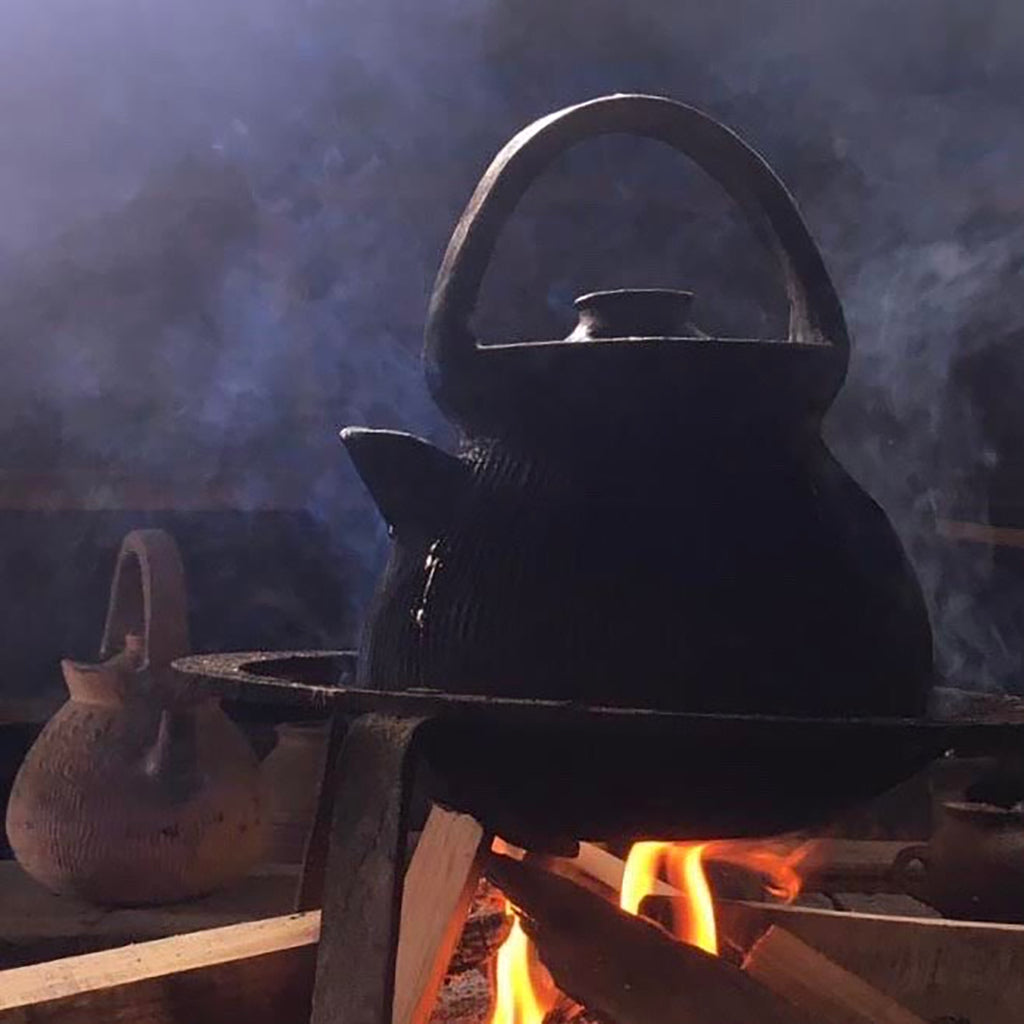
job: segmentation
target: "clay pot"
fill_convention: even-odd
[[[101,652],[102,664],[61,663],[71,698],[43,729],[15,779],[7,811],[7,833],[21,867],[47,888],[107,906],[166,903],[204,895],[244,875],[260,857],[266,841],[261,813],[258,762],[245,737],[212,699],[189,697],[169,664],[188,650],[183,570],[174,540],[160,530],[130,532],[124,541],[118,558]]]
[[[1024,811],[977,803],[948,802],[943,805],[941,821],[929,843],[910,846],[899,853],[893,864],[893,876],[907,893],[939,910],[945,917],[1003,922],[1024,922]]]
[[[327,750],[329,722],[306,722],[284,723],[277,725],[277,744],[262,764],[264,803],[270,833],[267,859],[273,863],[290,864],[302,863],[317,807]]]

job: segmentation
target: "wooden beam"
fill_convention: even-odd
[[[924,1020],[907,1010],[890,997],[838,965],[822,954],[783,929],[773,926],[754,944],[743,965],[744,971],[788,1002],[804,1010],[812,1019],[830,1024],[927,1024]]]
[[[461,933],[481,870],[481,853],[486,841],[483,830],[475,818],[433,806],[404,879],[392,1018],[393,1024],[423,1024],[430,1016]]]
[[[162,938],[290,913],[298,880],[298,866],[265,865],[234,886],[201,899],[166,906],[102,909],[69,897],[55,895],[30,878],[15,861],[0,861],[0,969],[9,968]]]
[[[789,906],[722,900],[715,905],[719,931],[740,948],[748,949],[770,926],[779,926],[923,1018],[960,1017],[989,1024],[1019,1024],[1024,1017],[1024,926],[1018,925],[832,911]],[[664,896],[649,897],[642,909],[664,901]]]
[[[1024,1017],[1024,926],[821,910],[743,901],[717,900],[715,913],[720,932],[731,946],[747,950],[773,925],[782,928],[838,965],[884,993],[911,1012],[926,1020],[957,1016],[987,1024],[1019,1024]],[[606,886],[617,890],[621,886],[622,860],[590,844],[581,844],[580,857],[566,863],[599,879]],[[666,918],[656,907],[679,895],[675,889],[659,881],[656,893],[642,904],[658,920]],[[848,861],[859,859],[842,843],[837,848]]]
[[[321,913],[313,911],[189,933],[0,972],[0,1024],[99,1024],[106,1021],[124,1021],[133,1024],[226,1024],[237,1020],[246,1024],[308,1024]],[[429,901],[443,913],[444,900],[427,899],[426,883],[432,878],[429,866],[446,865],[452,877],[480,863],[465,852],[474,838],[479,846],[480,826],[463,816],[439,812],[423,835],[428,842],[407,894],[430,914]],[[440,960],[445,959],[444,947],[461,918],[456,911],[443,931],[435,919],[426,932],[443,935],[443,943],[434,946]],[[455,986],[447,1002],[481,1001],[478,978],[475,986]],[[409,969],[417,961],[399,948],[399,960],[413,979],[424,976]],[[450,895],[455,886],[443,887]],[[395,993],[405,991],[401,982]]]
[[[0,972],[0,1024],[92,1024],[119,1020],[139,1024],[220,1024],[235,1020],[249,1024],[307,1024],[321,914],[312,912],[213,929]]]

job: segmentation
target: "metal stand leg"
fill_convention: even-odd
[[[349,723],[339,714],[332,719],[322,777],[320,783],[315,819],[305,848],[301,878],[296,899],[295,909],[301,912],[321,909],[323,902],[324,884],[338,781],[337,769],[340,753]]]
[[[334,769],[335,791],[323,889],[321,938],[318,953],[311,1024],[391,1024],[409,800],[412,778],[414,740],[423,718],[398,719],[366,714],[349,727]]]

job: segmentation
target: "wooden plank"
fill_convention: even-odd
[[[616,893],[621,892],[625,866],[625,861],[611,853],[592,843],[581,842],[578,855],[565,863],[564,867],[581,872],[598,881],[608,889]],[[671,897],[679,895],[678,890],[664,882],[657,880],[652,885],[652,892],[657,895]]]
[[[745,949],[771,925],[780,926],[849,971],[884,992],[911,1011],[928,1020],[958,1016],[984,1024],[1019,1024],[1024,1018],[1024,926],[916,917],[900,917],[723,901],[715,907],[720,930]]]
[[[422,1024],[430,1016],[463,927],[481,870],[481,852],[486,843],[483,829],[474,818],[433,806],[404,879],[392,1020],[394,1024]]]
[[[0,972],[0,1024],[96,1024],[119,1021],[129,1024],[246,1024],[308,1024],[321,914],[315,911],[218,928]],[[469,995],[473,1006],[488,1002],[475,987],[455,985],[448,991],[446,1005],[453,1014]],[[457,827],[468,832],[467,823],[458,822]]]
[[[812,1019],[830,1024],[927,1024],[921,1018],[909,1012],[890,997],[839,966],[822,954],[783,929],[773,925],[754,945],[742,965],[746,973],[792,1004],[804,1010]]]
[[[118,1021],[134,1024],[223,1024],[233,1020],[249,1024],[307,1024],[320,914],[311,912],[221,928],[0,972],[0,1024],[95,1024]]]
[[[298,879],[298,866],[266,865],[234,886],[198,900],[161,907],[100,908],[73,898],[55,895],[31,879],[15,861],[0,861],[0,969],[98,950],[284,914],[291,911]]]

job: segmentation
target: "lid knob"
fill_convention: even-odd
[[[620,289],[589,293],[576,299],[574,305],[578,312],[578,322],[567,341],[583,341],[595,339],[635,337],[682,337],[702,334],[686,319],[694,297],[692,292],[668,289]]]

